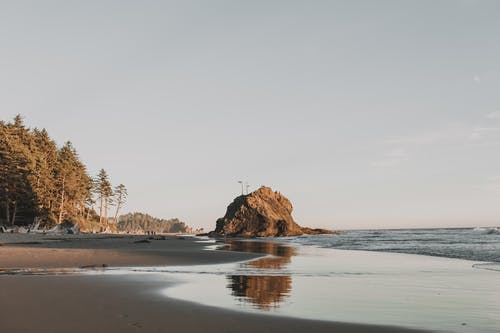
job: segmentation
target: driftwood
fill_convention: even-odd
[[[18,226],[16,225],[8,227],[2,226],[0,224],[0,233],[20,233],[24,234],[29,233],[58,234],[80,234],[79,225],[69,222],[64,222],[61,224],[59,224],[50,229],[39,229],[40,222],[36,220],[33,224],[26,226]]]

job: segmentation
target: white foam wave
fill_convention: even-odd
[[[476,264],[472,265],[473,268],[482,269],[500,272],[500,264],[498,263],[478,263],[480,264]]]
[[[473,229],[474,232],[482,234],[500,234],[500,228],[496,227],[477,227]]]

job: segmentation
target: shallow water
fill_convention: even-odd
[[[484,263],[444,258],[393,253],[325,249],[305,246],[293,247],[285,244],[256,241],[232,241],[224,249],[265,253],[270,256],[248,262],[236,264],[188,267],[185,271],[176,269],[177,277],[186,282],[161,291],[167,296],[215,306],[245,311],[324,320],[400,326],[454,332],[500,332],[500,275],[498,271],[493,271]]]

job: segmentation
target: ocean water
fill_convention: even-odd
[[[385,246],[391,251],[383,252],[374,244],[364,244],[363,250],[346,249],[332,248],[332,239],[326,241],[324,236],[310,236],[269,241],[258,239],[240,241],[228,239],[226,244],[216,244],[222,250],[264,253],[268,255],[251,261],[231,264],[160,268],[156,271],[174,279],[178,278],[179,284],[161,291],[166,296],[229,309],[265,314],[334,321],[397,326],[426,329],[435,332],[492,333],[500,332],[500,281],[499,263],[437,256],[395,253],[394,246]],[[352,238],[350,242],[344,239],[344,246],[353,246],[354,234],[343,235]],[[396,238],[393,232],[390,238],[394,244]],[[298,244],[307,242],[313,246]]]
[[[266,257],[247,262],[231,265],[190,268],[182,274],[183,283],[163,291],[167,296],[230,309],[313,319],[421,328],[440,332],[487,333],[500,332],[500,228],[455,228],[448,229],[364,230],[348,230],[339,235],[321,235],[245,240],[231,240],[215,246],[223,250],[264,253]]]
[[[294,237],[276,238],[272,241],[284,242],[293,245],[301,245],[348,250],[356,250],[390,252],[414,254],[471,260],[475,261],[500,262],[500,227],[479,227],[477,228],[418,229],[366,230],[350,230],[342,231],[341,235],[318,235],[312,236],[306,235]]]

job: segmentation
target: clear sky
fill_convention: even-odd
[[[294,216],[300,224],[318,227],[355,228],[500,225],[500,1],[424,1],[305,1],[215,1],[106,1],[46,1],[0,0],[0,116],[4,121],[21,112],[29,126],[45,127],[60,144],[70,138],[93,174],[102,166],[111,174],[113,183],[125,183],[130,191],[126,211],[144,211],[160,217],[179,217],[194,226],[211,229],[240,189],[238,180],[248,181],[253,189],[265,184],[289,197],[294,205]]]

